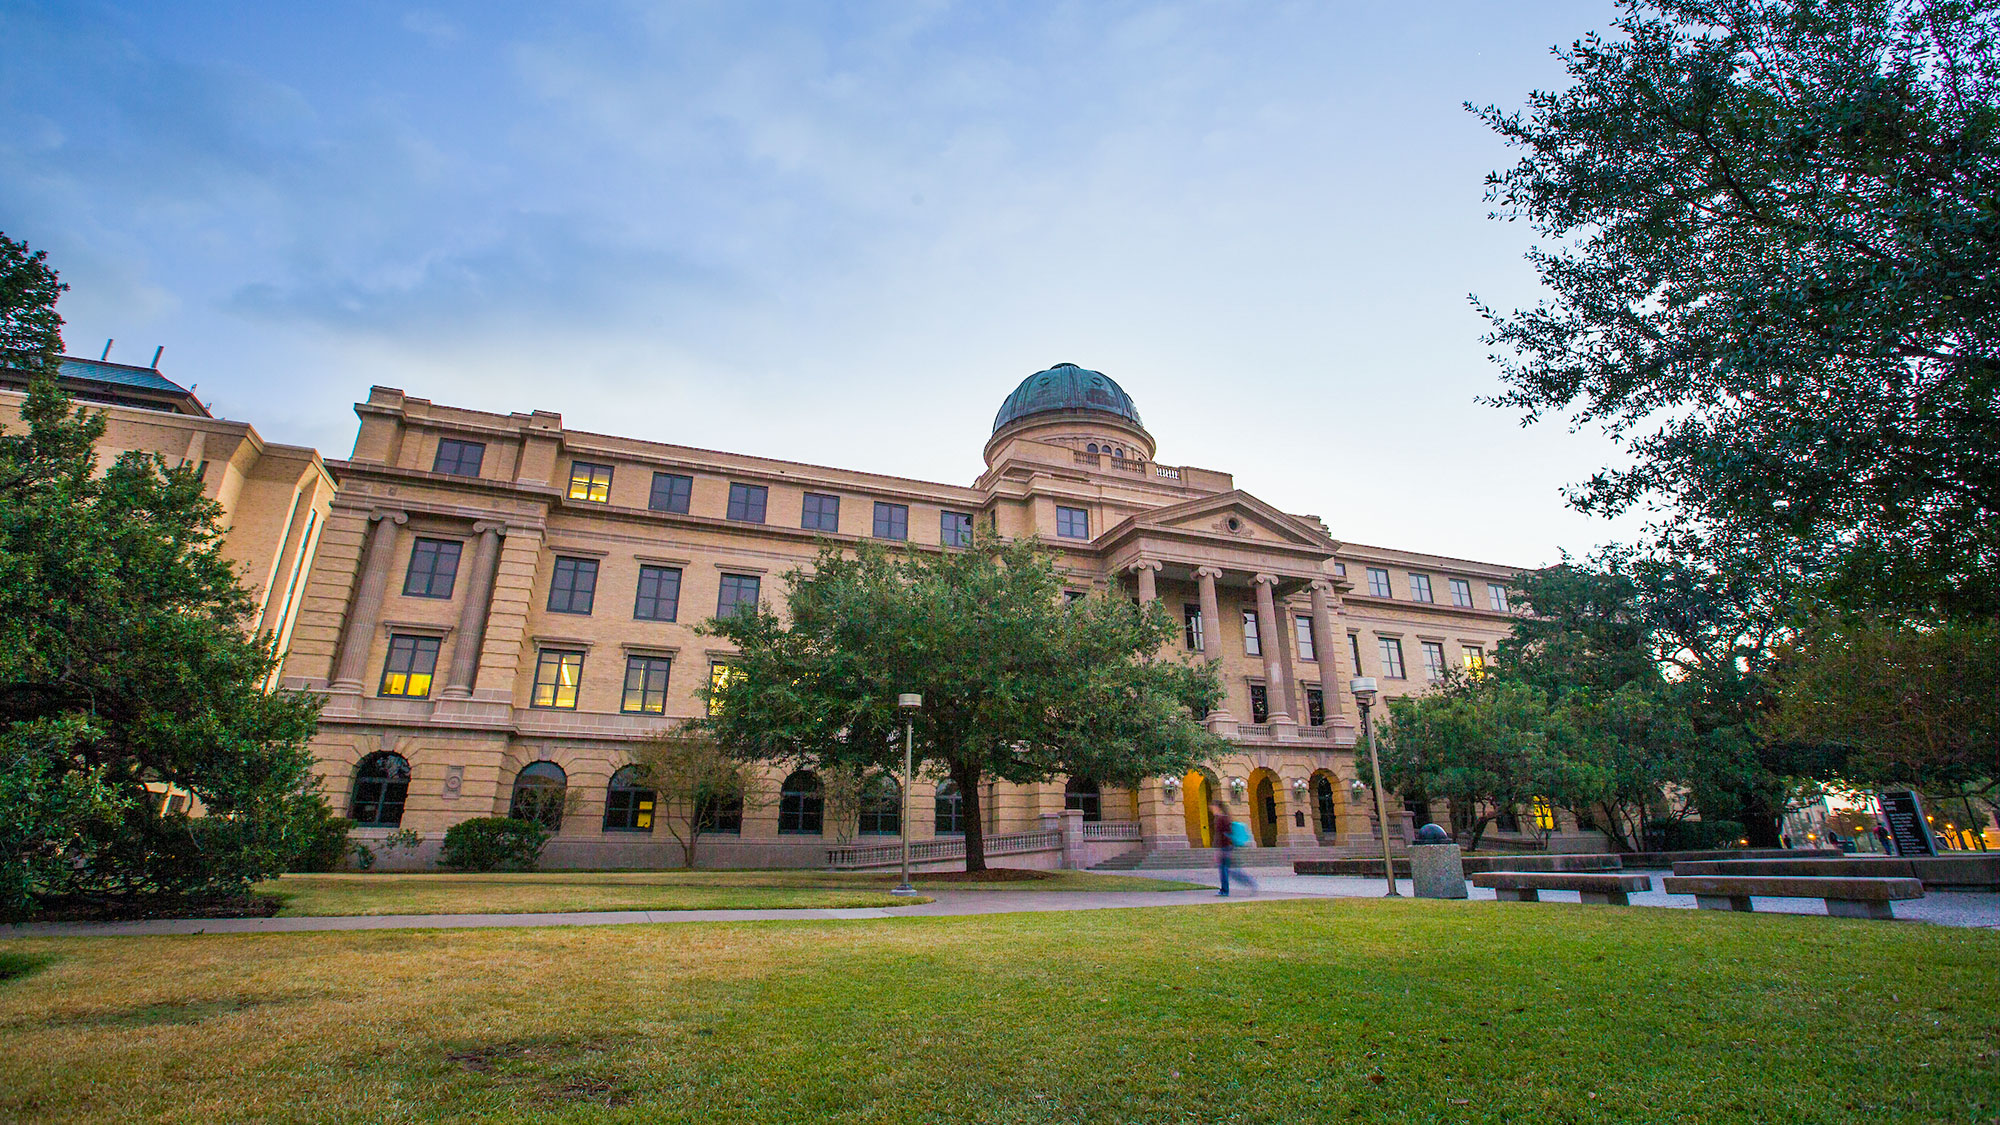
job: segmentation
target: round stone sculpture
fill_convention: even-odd
[[[1417,831],[1414,842],[1418,845],[1430,845],[1449,844],[1453,842],[1449,833],[1440,825],[1432,823],[1423,826]]]

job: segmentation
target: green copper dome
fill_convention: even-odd
[[[1034,414],[1071,410],[1091,410],[1113,414],[1143,426],[1133,400],[1116,382],[1101,373],[1082,368],[1072,363],[1060,363],[1048,369],[1029,376],[1003,402],[994,422],[994,432],[1015,421]]]

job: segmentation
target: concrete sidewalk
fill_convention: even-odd
[[[935,901],[900,907],[760,909],[349,916],[314,916],[259,918],[171,919],[94,923],[32,923],[0,927],[0,938],[88,937],[514,927],[587,926],[703,922],[865,920],[920,916],[960,916],[1023,912],[1049,912],[1228,903],[1311,897],[1301,893],[1276,893],[1225,899],[1212,890],[1097,892],[1075,891],[924,891]]]

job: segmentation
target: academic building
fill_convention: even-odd
[[[1065,363],[1027,377],[1002,403],[984,447],[985,471],[968,485],[945,484],[577,431],[546,410],[504,415],[451,407],[378,386],[356,409],[361,423],[351,459],[327,464],[338,483],[289,639],[282,683],[326,697],[315,748],[328,794],[355,819],[360,839],[409,828],[425,837],[419,861],[455,821],[537,809],[560,823],[544,857],[549,866],[670,866],[681,855],[631,764],[634,745],[704,711],[703,686],[726,671],[732,652],[696,625],[760,600],[782,611],[783,574],[812,560],[820,543],[874,540],[944,551],[969,544],[975,527],[1038,538],[1058,551],[1076,597],[1103,592],[1161,601],[1183,625],[1179,657],[1219,662],[1227,696],[1203,721],[1233,748],[1211,768],[1121,789],[1085,777],[990,789],[981,805],[994,853],[1032,865],[1052,826],[1079,822],[1091,855],[1208,846],[1207,802],[1227,801],[1262,846],[1366,851],[1375,827],[1372,798],[1355,773],[1356,709],[1345,685],[1353,674],[1376,676],[1387,696],[1422,690],[1452,667],[1479,666],[1509,629],[1508,567],[1341,542],[1317,517],[1278,511],[1215,470],[1162,461],[1131,397],[1107,376]],[[893,851],[901,795],[892,777],[873,778],[860,802],[828,802],[822,778],[773,768],[743,806],[711,810],[698,862],[720,866],[866,864]],[[947,859],[963,826],[949,782],[916,779],[911,831],[926,856]],[[1525,810],[1500,833],[1561,829],[1544,810]],[[1416,802],[1397,811],[1396,836],[1431,812]]]

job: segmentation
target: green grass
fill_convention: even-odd
[[[0,983],[27,976],[42,968],[54,959],[52,955],[0,951]]]
[[[750,909],[901,906],[930,901],[929,897],[901,898],[888,893],[900,877],[881,873],[841,874],[794,870],[749,871],[639,871],[478,874],[390,873],[288,875],[255,888],[284,898],[283,915],[296,916],[711,909]],[[1138,877],[1082,872],[1048,872],[1030,882],[983,882],[928,880],[919,875],[913,884],[919,889],[1111,891],[1181,889],[1193,886]]]
[[[1992,1121],[2000,1108],[2000,933],[1818,917],[1521,904],[1304,900],[1236,905],[875,921],[18,941],[13,951],[62,958],[0,990],[0,1120],[68,1121],[905,1122],[1785,1122],[1789,1125]]]

